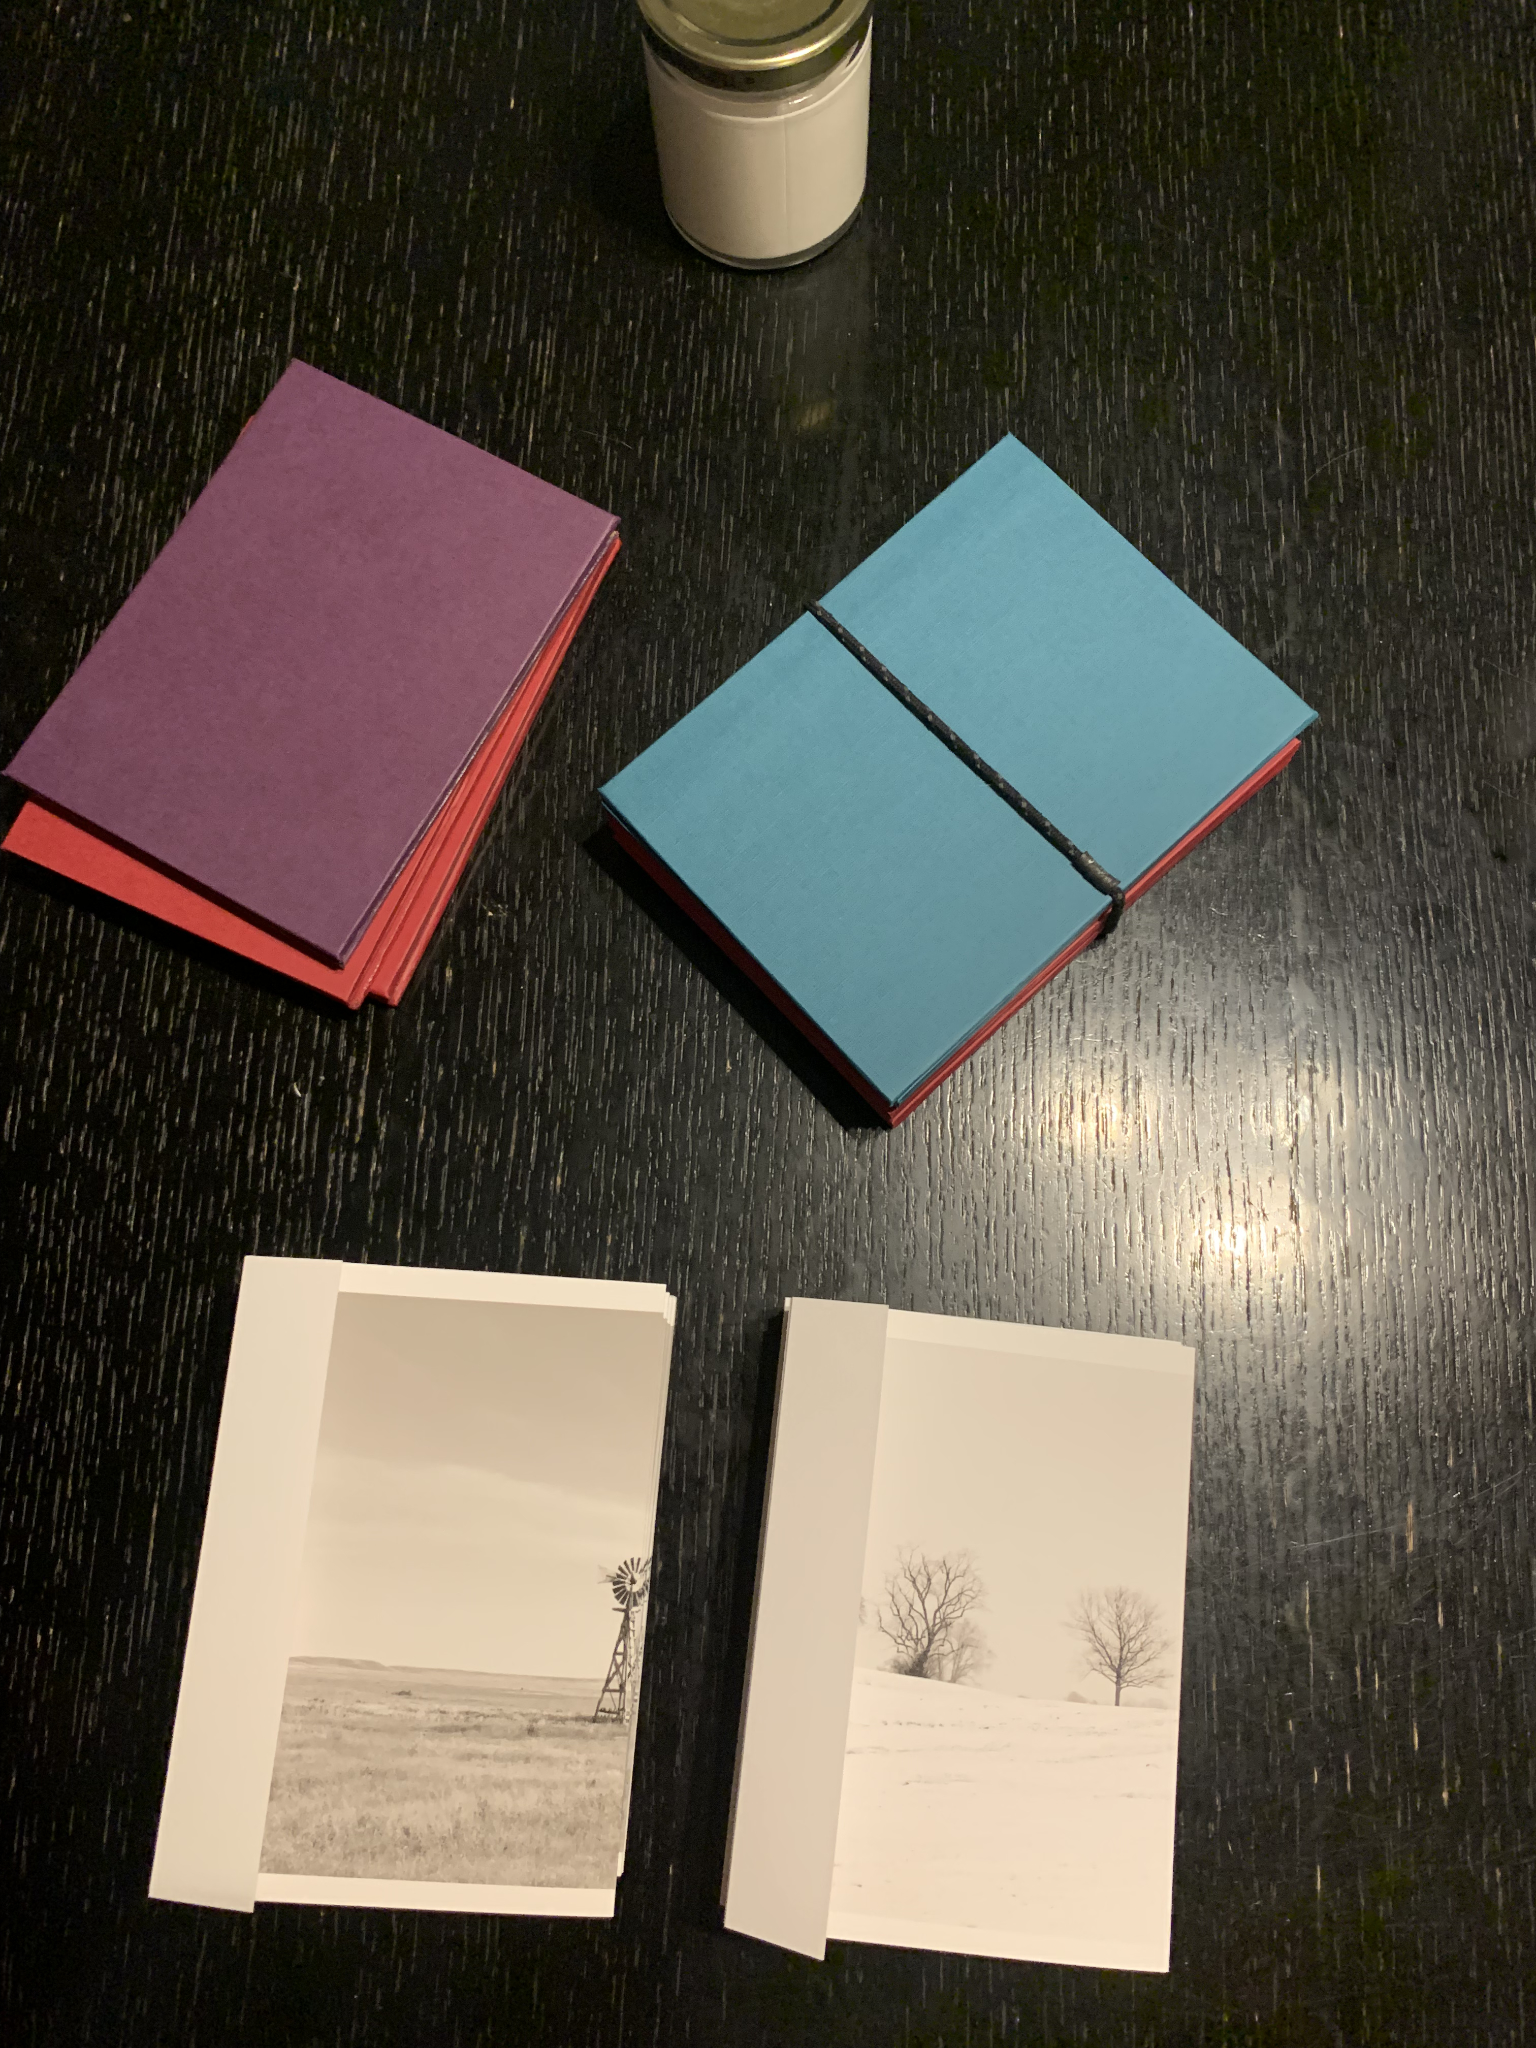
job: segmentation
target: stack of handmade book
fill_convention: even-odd
[[[294,361],[7,771],[29,795],[4,844],[9,851],[357,1008],[368,994],[397,1003],[425,949],[594,592],[619,548],[615,517],[307,365]]]
[[[1025,448],[1008,436],[602,789],[613,836],[771,998],[889,1125],[898,1124],[992,1033],[1201,840],[1287,764],[1315,713]]]

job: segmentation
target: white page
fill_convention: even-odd
[[[865,1619],[858,1636],[827,1931],[834,1938],[1102,1967],[1167,1970],[1194,1354],[1171,1344],[894,1313],[890,1317],[862,1584]],[[1128,1673],[1119,1707],[1073,1618],[1095,1600],[1101,1622],[1113,1588],[1133,1623],[1139,1610],[1167,1648]],[[911,1661],[923,1630],[898,1619],[898,1599],[913,1613],[913,1575],[949,1570],[963,1614],[926,1656],[927,1676],[900,1675],[891,1664]],[[956,1640],[969,1631],[971,1671],[951,1682]]]
[[[282,1698],[340,1263],[252,1257],[244,1263],[150,1886],[152,1897],[251,1911]]]
[[[215,1487],[199,1570],[189,1674],[201,1615],[238,1637],[255,1578],[273,1618],[243,1663],[265,1706],[260,1741],[184,1683],[173,1747],[243,1789],[245,1831],[227,1851],[222,1895],[159,1879],[177,1829],[161,1825],[156,1894],[249,1908],[254,1899],[513,1913],[609,1915],[623,1848],[645,1604],[630,1614],[628,1714],[592,1718],[622,1626],[604,1575],[628,1557],[649,1558],[674,1305],[661,1287],[410,1269],[330,1266],[333,1320],[299,1362],[291,1330],[259,1330],[232,1354],[231,1385],[252,1389],[243,1405],[226,1404],[215,1467],[245,1474],[243,1492]],[[269,1459],[251,1453],[294,1406],[303,1409],[310,1477],[273,1495]],[[268,1269],[279,1291],[306,1262],[260,1261]],[[186,1815],[173,1771],[165,1813]],[[263,1571],[266,1551],[281,1555],[282,1571]]]
[[[854,1654],[887,1315],[879,1306],[798,1300],[786,1304],[769,1489],[765,1508],[724,1890],[725,1926],[818,1958],[823,1956]]]

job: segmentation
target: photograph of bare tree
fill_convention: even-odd
[[[337,1306],[304,1548],[300,1599],[268,1805],[261,1871],[311,1878],[611,1892],[623,1851],[632,1727],[639,1690],[664,1363],[642,1321],[604,1311],[490,1301],[342,1294]]]
[[[1132,1346],[1097,1362],[987,1347],[986,1325],[911,1318],[930,1330],[920,1342],[893,1332],[887,1342],[828,1931],[832,1936],[1054,1960],[1165,1968],[1169,1930],[1191,1398],[1189,1373],[1136,1364]],[[963,1333],[947,1343],[933,1329]]]
[[[1170,1648],[1156,1603],[1140,1592],[1122,1585],[1080,1592],[1068,1625],[1080,1640],[1084,1673],[1100,1678],[1113,1687],[1115,1707],[1120,1706],[1125,1691],[1160,1686],[1167,1676],[1160,1663]]]
[[[984,1600],[984,1588],[967,1551],[931,1557],[925,1552],[908,1547],[899,1551],[896,1565],[885,1577],[885,1596],[876,1623],[895,1648],[888,1668],[904,1676],[959,1683],[975,1677],[989,1657],[984,1636],[973,1615]]]

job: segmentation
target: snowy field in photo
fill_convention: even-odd
[[[828,1932],[838,1938],[1119,1968],[1166,1970],[1170,1927],[1177,1728],[1175,1709],[1028,1699],[860,1668],[855,1671]]]

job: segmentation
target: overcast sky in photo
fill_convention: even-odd
[[[1059,1700],[1074,1690],[1092,1701],[1112,1700],[1112,1687],[1082,1670],[1080,1642],[1065,1625],[1080,1590],[1122,1583],[1156,1600],[1176,1646],[1165,1663],[1171,1680],[1177,1672],[1184,1583],[1190,1412],[1188,1378],[1158,1370],[1026,1358],[1006,1352],[893,1338],[887,1346],[863,1587],[867,1620],[859,1632],[858,1662],[883,1668],[894,1648],[872,1623],[900,1546],[916,1546],[932,1555],[969,1549],[987,1594],[974,1617],[993,1655],[976,1683],[998,1691]],[[1162,1693],[1131,1692],[1129,1702],[1174,1703],[1172,1682]]]
[[[628,1556],[647,1553],[666,1360],[655,1314],[345,1293],[338,1300],[305,1546],[294,1655],[368,1659],[388,1664],[602,1680],[619,1625],[603,1576]]]

